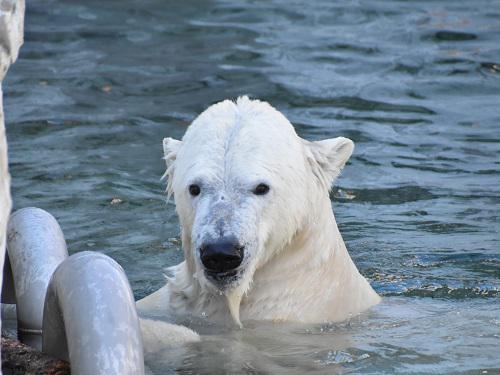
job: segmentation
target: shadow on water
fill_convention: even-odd
[[[467,3],[406,1],[348,2],[313,1],[307,4],[278,0],[265,2],[195,1],[137,1],[117,2],[52,0],[48,3],[28,1],[25,43],[18,61],[11,69],[4,85],[14,208],[35,205],[54,213],[66,234],[70,252],[93,250],[108,253],[124,267],[138,299],[164,284],[163,269],[183,260],[174,205],[167,203],[160,177],[164,172],[160,139],[166,136],[180,138],[195,115],[212,103],[245,94],[270,101],[290,119],[302,137],[313,140],[342,135],[355,140],[356,150],[331,194],[335,215],[354,261],[385,300],[377,309],[344,323],[304,327],[251,322],[241,331],[218,331],[202,324],[195,327],[205,333],[203,342],[150,358],[147,363],[155,373],[350,373],[499,373],[500,324],[499,173],[500,137],[499,133],[500,35],[500,4],[485,0]]]

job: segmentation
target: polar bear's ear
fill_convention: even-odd
[[[172,197],[173,191],[173,183],[172,185],[174,170],[175,162],[177,155],[179,149],[183,141],[176,140],[172,138],[164,138],[163,143],[164,159],[166,163],[167,169],[161,179],[168,178],[167,186],[167,190],[166,188],[168,198]]]
[[[178,151],[182,143],[182,141],[176,140],[172,138],[164,138],[163,141],[164,160],[166,161],[167,167],[168,168],[175,161],[177,154]]]
[[[309,144],[316,165],[313,165],[313,171],[317,176],[326,186],[329,189],[331,185],[342,169],[350,157],[354,149],[354,144],[350,139],[342,137],[335,138],[308,143]]]

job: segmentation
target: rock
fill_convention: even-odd
[[[19,374],[34,375],[70,375],[70,367],[68,362],[61,360],[55,359],[44,354],[11,338],[2,336],[1,342],[2,350],[2,369],[3,375],[15,375]]]

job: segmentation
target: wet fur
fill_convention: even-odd
[[[138,306],[141,311],[167,311],[181,317],[199,316],[218,322],[238,324],[248,319],[307,322],[341,321],[378,303],[380,299],[363,276],[359,272],[349,256],[336,224],[329,197],[329,189],[353,151],[353,142],[342,137],[315,142],[300,139],[286,118],[267,103],[242,97],[235,102],[226,101],[213,105],[200,115],[187,130],[182,142],[168,138],[163,141],[166,163],[167,193],[174,196],[181,224],[185,261],[170,269],[166,286],[139,302]],[[216,236],[214,215],[230,209],[238,212],[224,213],[222,221],[225,230],[234,232],[246,246],[247,256],[239,278],[225,290],[218,290],[205,276],[196,250],[205,235]],[[246,194],[247,185],[267,178],[274,194],[265,202]],[[194,178],[213,182],[205,185],[207,196],[195,202],[186,192],[186,186]],[[222,200],[225,196],[234,204],[229,209]]]

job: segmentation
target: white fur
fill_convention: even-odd
[[[336,224],[329,197],[329,189],[349,158],[354,148],[353,141],[341,137],[311,143],[298,137],[289,121],[267,103],[242,97],[235,102],[226,100],[210,107],[197,118],[188,129],[181,142],[168,138],[163,143],[167,166],[168,194],[173,194],[181,224],[185,261],[172,268],[166,286],[139,302],[138,307],[142,311],[159,310],[180,316],[199,316],[218,322],[233,322],[237,324],[248,319],[283,321],[310,322],[341,321],[378,303],[380,299],[363,276],[359,272],[349,256]],[[207,237],[217,237],[222,232],[236,236],[245,247],[245,255],[239,280],[228,288],[220,290],[205,277],[198,250]],[[264,197],[253,194],[251,190],[260,183],[266,183],[272,188]],[[195,198],[188,193],[188,186],[193,183],[200,184],[202,193]]]
[[[143,343],[147,353],[151,354],[155,352],[174,347],[187,342],[196,342],[200,340],[199,335],[193,331],[183,326],[167,323],[162,321],[146,319],[140,319],[140,324],[142,333]]]

